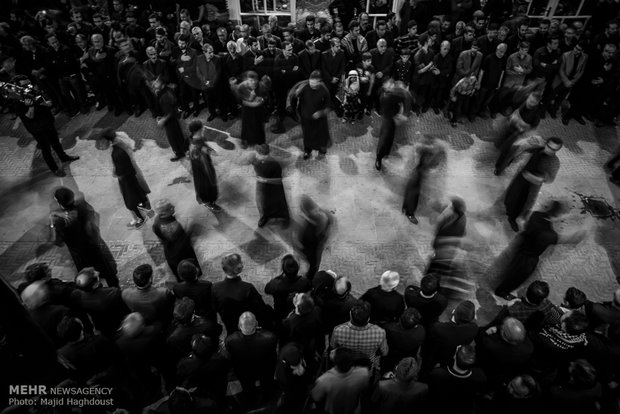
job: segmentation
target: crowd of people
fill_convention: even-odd
[[[354,279],[320,267],[323,249],[335,224],[334,216],[305,195],[300,203],[305,222],[296,245],[309,264],[305,277],[294,255],[282,257],[281,273],[266,284],[264,294],[273,296],[273,306],[267,304],[255,286],[243,280],[243,262],[240,254],[227,254],[221,261],[225,279],[212,283],[203,277],[195,252],[169,201],[149,202],[150,189],[133,156],[132,140],[124,133],[108,129],[101,136],[111,144],[111,158],[125,205],[134,218],[127,226],[140,229],[150,216],[175,282],[166,288],[153,286],[153,267],[144,263],[133,270],[132,286],[120,289],[116,265],[92,218],[94,210],[65,186],[53,191],[58,208],[49,216],[56,243],[66,245],[78,271],[73,282],[60,281],[43,262],[30,265],[18,290],[30,317],[43,332],[39,346],[55,350],[59,363],[46,378],[58,387],[113,387],[114,408],[134,412],[157,413],[274,411],[278,413],[443,412],[448,413],[549,412],[576,413],[617,412],[620,351],[620,289],[610,302],[592,302],[575,286],[566,291],[562,305],[550,303],[547,282],[531,281],[521,299],[511,295],[534,272],[540,256],[553,244],[580,242],[586,233],[559,234],[552,226],[567,210],[557,201],[529,214],[542,184],[553,181],[559,168],[560,137],[527,136],[546,114],[567,123],[592,121],[596,127],[613,124],[620,109],[617,2],[600,0],[591,22],[546,20],[530,22],[502,1],[489,1],[482,7],[451,8],[448,2],[411,1],[371,25],[368,14],[354,12],[355,6],[338,3],[329,19],[306,16],[301,29],[293,24],[281,28],[275,15],[262,27],[208,22],[201,8],[184,9],[162,1],[134,6],[115,0],[110,4],[60,4],[48,10],[14,9],[0,26],[0,49],[2,105],[15,111],[37,142],[50,170],[63,177],[50,149],[65,163],[78,160],[62,150],[53,118],[61,110],[72,116],[95,109],[141,116],[147,109],[165,133],[176,161],[189,156],[197,201],[219,213],[217,177],[206,140],[207,126],[218,116],[225,122],[241,113],[241,144],[256,148],[250,160],[257,174],[258,227],[273,219],[290,220],[280,164],[269,155],[264,125],[273,114],[272,133],[283,133],[287,115],[302,124],[304,159],[324,156],[330,142],[328,116],[332,110],[346,122],[358,122],[375,111],[382,117],[375,167],[381,171],[383,158],[390,154],[396,129],[410,113],[442,112],[454,128],[465,118],[506,116],[495,142],[500,152],[494,171],[497,175],[524,153],[532,154],[508,187],[504,200],[509,226],[518,233],[516,247],[494,292],[506,304],[490,323],[478,326],[475,304],[467,300],[450,305],[441,281],[457,271],[456,253],[466,232],[466,205],[456,196],[437,219],[433,256],[421,281],[399,293],[400,275],[392,270],[381,274],[376,285],[357,299],[351,292]],[[417,165],[406,185],[402,210],[410,222],[417,224],[416,212],[423,182],[442,156],[436,144],[422,141],[416,148]],[[23,356],[6,335],[0,350],[5,371],[28,382]],[[207,108],[206,122],[196,118],[184,129],[182,119],[199,116]],[[620,183],[620,166],[612,172],[612,181]],[[233,379],[239,382],[240,394],[229,387]],[[613,170],[617,157],[607,163]]]

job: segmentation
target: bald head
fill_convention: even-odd
[[[449,41],[442,41],[442,43],[440,45],[440,53],[444,56],[445,56],[449,53],[450,49],[450,45],[451,46]]]
[[[138,335],[143,331],[145,326],[145,322],[143,316],[138,312],[134,312],[126,316],[121,325],[121,330],[123,335],[130,337],[134,337]]]
[[[250,312],[244,312],[239,318],[238,327],[242,334],[247,336],[251,335],[255,333],[257,328],[257,322],[256,318],[254,314]]]
[[[36,281],[25,288],[21,295],[22,300],[27,309],[32,310],[36,309],[40,307],[46,303],[48,299],[48,292],[44,281]]]
[[[521,343],[525,340],[526,336],[526,331],[522,323],[516,318],[508,317],[503,320],[500,332],[501,337],[507,342],[511,344],[517,344]]]
[[[503,43],[500,43],[496,48],[496,56],[501,59],[502,58],[503,58],[506,53],[507,49],[507,44]]]

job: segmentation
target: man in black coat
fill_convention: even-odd
[[[298,56],[294,53],[292,44],[285,40],[282,44],[282,53],[275,58],[273,75],[275,96],[278,115],[278,121],[271,130],[275,133],[280,133],[284,132],[283,121],[286,114],[286,105],[287,95],[289,91],[300,79],[300,69]]]
[[[444,365],[449,365],[458,346],[470,344],[474,339],[478,332],[478,326],[474,320],[475,316],[475,306],[472,302],[467,300],[460,303],[453,312],[450,321],[446,322],[435,322],[428,326],[426,339],[422,347],[422,372],[425,374],[431,371],[437,363]]]
[[[86,62],[93,73],[93,88],[97,101],[96,109],[99,110],[107,105],[109,110],[115,110],[115,115],[120,115],[122,111],[122,103],[120,102],[116,74],[115,55],[115,50],[104,44],[103,36],[99,34],[94,34],[91,39],[93,45],[88,51],[88,58]]]
[[[279,321],[287,317],[294,308],[292,299],[295,293],[303,293],[308,292],[312,289],[311,282],[305,277],[298,274],[300,268],[299,264],[293,255],[287,254],[282,258],[281,263],[282,273],[278,276],[268,282],[265,286],[265,294],[273,296],[274,304],[274,310],[277,320]]]
[[[325,85],[328,89],[331,97],[332,104],[337,105],[336,95],[345,70],[345,56],[341,49],[340,39],[334,38],[330,40],[331,48],[321,54],[321,74]],[[336,108],[337,116],[342,116],[342,108]]]
[[[426,326],[434,322],[436,322],[447,306],[447,298],[439,292],[440,285],[438,277],[432,273],[423,277],[419,287],[411,285],[406,288],[404,296],[407,306],[416,308],[422,314],[422,324]]]
[[[381,366],[384,371],[392,370],[400,360],[406,357],[416,357],[420,346],[424,343],[426,335],[424,327],[421,324],[421,314],[414,308],[408,308],[402,314],[398,322],[391,322],[382,326],[386,333],[386,337],[388,345],[388,355],[383,358],[381,362]]]
[[[121,292],[118,287],[106,287],[102,286],[99,278],[99,273],[93,267],[81,269],[76,277],[75,282],[78,288],[73,292],[71,297],[75,307],[88,314],[91,318],[96,329],[109,338],[113,338],[118,330],[123,319],[129,312],[129,310],[122,299]]]
[[[212,285],[211,281],[199,279],[202,274],[199,268],[193,260],[182,260],[179,264],[177,268],[178,275],[182,282],[176,284],[171,288],[177,300],[187,297],[193,300],[195,305],[195,311],[196,315],[211,320],[215,320],[216,316],[211,305],[211,297]]]
[[[58,83],[61,98],[63,102],[63,106],[71,117],[79,111],[84,114],[88,112],[88,107],[85,86],[82,80],[79,61],[72,51],[66,46],[61,44],[57,35],[47,35],[47,42],[50,47],[47,56],[47,69]]]
[[[234,253],[226,256],[222,259],[222,268],[226,275],[226,279],[214,283],[212,287],[211,303],[215,312],[219,313],[221,319],[225,326],[226,330],[229,335],[236,331],[240,315],[245,312],[251,312],[257,315],[265,314],[266,306],[260,294],[252,284],[241,279],[241,273],[243,270],[243,263],[239,254]],[[261,321],[261,326],[265,326],[269,321],[258,316]]]
[[[23,102],[17,102],[15,106],[15,112],[19,117],[26,130],[30,133],[37,142],[41,150],[42,156],[50,170],[57,176],[62,177],[66,175],[62,167],[59,168],[54,159],[51,150],[53,149],[59,157],[61,162],[71,162],[79,159],[79,157],[66,154],[60,142],[52,113],[50,109],[51,105],[51,101],[46,100],[44,96],[40,94],[40,99],[34,100],[30,98],[26,98]],[[29,79],[22,75],[18,75],[11,81],[23,87],[27,87],[31,85]]]
[[[225,346],[231,358],[234,372],[241,384],[243,391],[245,404],[248,408],[252,408],[260,401],[258,397],[262,397],[262,401],[267,401],[273,392],[273,381],[277,355],[276,353],[277,339],[273,333],[259,328],[256,318],[252,312],[244,312],[238,319],[239,331],[234,332],[225,339]],[[255,386],[258,380],[260,384],[260,390]]]
[[[308,40],[305,44],[305,49],[299,53],[298,57],[302,75],[303,79],[309,78],[310,74],[315,70],[320,70],[320,65],[321,53],[316,47],[314,41]]]

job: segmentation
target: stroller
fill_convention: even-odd
[[[343,122],[347,122],[354,123],[356,117],[361,120],[363,116],[363,108],[360,96],[360,84],[359,75],[356,70],[351,70],[341,87],[338,93],[337,97],[344,111]]]

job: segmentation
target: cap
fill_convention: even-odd
[[[381,289],[385,291],[391,291],[397,287],[400,281],[400,276],[397,272],[391,271],[386,271],[381,275],[380,282]]]

